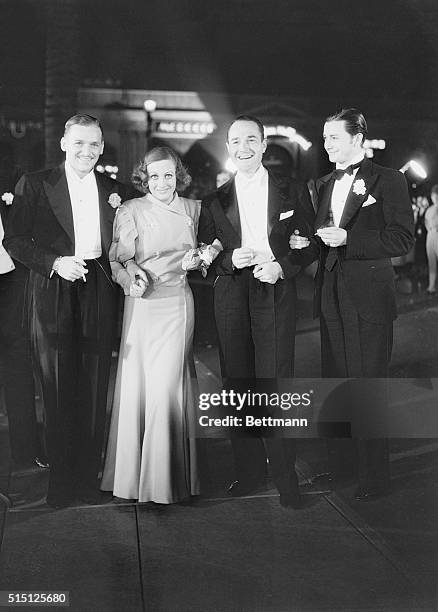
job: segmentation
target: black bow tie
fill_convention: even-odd
[[[352,175],[354,170],[360,166],[362,162],[362,159],[361,161],[351,165],[344,169],[338,169],[334,170],[332,174],[332,178],[335,180],[341,179],[345,174]]]

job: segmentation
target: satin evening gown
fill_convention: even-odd
[[[114,277],[127,291],[130,283],[122,264],[131,258],[146,271],[150,284],[142,298],[125,297],[123,327],[108,445],[101,489],[111,491],[118,497],[166,504],[176,502],[200,493],[196,459],[194,429],[196,386],[191,376],[192,345],[194,324],[193,297],[181,264],[184,254],[197,245],[196,236],[200,207],[199,202],[176,196],[168,206],[148,195],[125,203],[117,212],[110,256]]]

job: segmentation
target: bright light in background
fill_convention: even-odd
[[[225,170],[226,170],[231,173],[235,173],[237,170],[236,166],[234,164],[230,158],[228,158],[225,163]]]
[[[386,148],[386,141],[383,139],[373,139],[369,140],[367,138],[364,142],[364,147],[367,148],[379,149],[382,150]]]
[[[157,106],[157,104],[155,100],[151,99],[146,99],[143,104],[144,108],[147,113],[151,113],[155,111]]]
[[[288,138],[289,141],[297,143],[305,152],[312,146],[312,143],[304,138],[303,136],[297,133],[296,129],[290,126],[284,126],[278,125],[276,126],[264,126],[265,136],[267,139],[270,136],[282,136]],[[226,171],[234,173],[238,170],[230,158],[228,158],[225,163],[224,167]]]
[[[294,142],[298,144],[303,150],[307,151],[312,145],[312,143],[304,138],[303,136],[297,133],[296,129],[290,126],[283,126],[280,125],[276,126],[265,126],[265,136],[283,136],[288,138],[290,142]]]
[[[383,139],[366,139],[363,144],[365,152],[365,156],[368,158],[372,158],[374,155],[374,150],[378,149],[379,150],[384,150],[386,147],[386,141]]]
[[[117,178],[117,174],[119,170],[118,166],[106,165],[104,166],[100,164],[96,166],[96,170],[100,173],[107,173],[110,177],[115,179]]]
[[[400,172],[404,173],[409,169],[421,179],[426,179],[427,177],[427,173],[424,167],[417,161],[412,159],[407,162],[400,168]]]

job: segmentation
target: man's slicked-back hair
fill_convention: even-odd
[[[227,130],[227,140],[228,142],[228,138],[229,132],[231,128],[235,123],[239,121],[243,121],[252,122],[256,124],[260,133],[261,137],[262,142],[263,141],[265,137],[263,124],[260,119],[254,116],[250,115],[239,115],[231,122]]]
[[[103,132],[102,127],[98,119],[90,115],[86,114],[76,114],[68,119],[65,125],[64,136],[66,135],[71,127],[75,125],[89,126],[93,126],[99,128],[101,132],[102,136],[102,142],[103,140]]]
[[[325,122],[338,121],[344,121],[346,130],[352,137],[359,133],[363,134],[363,141],[367,138],[368,130],[365,118],[362,112],[355,108],[348,108],[346,109],[342,109],[334,114],[326,118]]]

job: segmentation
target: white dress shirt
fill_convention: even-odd
[[[16,268],[11,258],[3,246],[2,243],[4,235],[4,231],[1,216],[0,217],[0,274],[8,273]]]
[[[66,175],[72,208],[74,226],[75,244],[75,255],[87,259],[96,259],[102,255],[101,245],[99,199],[98,190],[95,176],[93,171],[81,179],[66,161],[65,166]]]
[[[333,216],[334,226],[339,227],[346,201],[351,189],[357,173],[358,168],[353,170],[353,175],[346,174],[341,178],[335,180],[331,198],[331,207]],[[349,165],[357,163],[363,159],[363,154],[361,156],[351,161]]]
[[[241,173],[237,172],[235,179],[235,183],[241,226],[242,242],[241,246],[250,248],[254,251],[254,256],[251,265],[274,260],[274,256],[270,247],[268,240],[267,222],[268,214],[268,172],[262,165],[253,176],[249,177]]]

